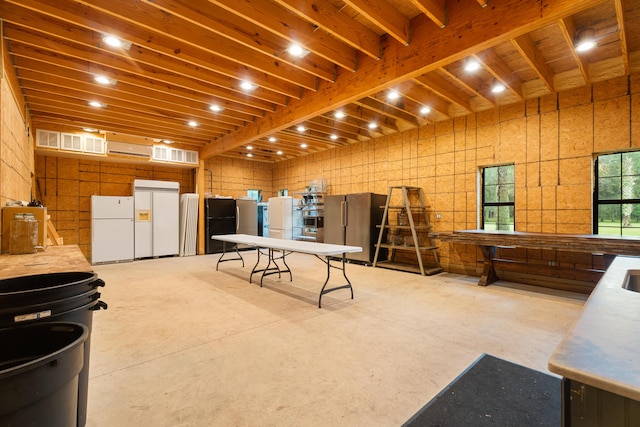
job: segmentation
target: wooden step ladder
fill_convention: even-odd
[[[437,250],[430,235],[431,228],[423,194],[422,188],[407,186],[393,186],[389,188],[378,238],[374,259],[373,266],[417,273],[424,275],[433,275],[443,271],[440,265]],[[415,253],[417,260],[417,265],[405,262],[396,261],[397,252],[408,253]],[[391,212],[406,213],[406,223],[402,221],[390,224],[389,217]],[[397,195],[399,189],[401,193],[402,201],[400,205],[392,205],[394,190]],[[379,255],[384,252],[380,248],[387,248],[389,252],[387,260],[379,260]],[[424,265],[423,255],[428,253],[432,259],[430,265]],[[383,242],[386,235],[387,241]]]

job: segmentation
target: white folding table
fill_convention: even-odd
[[[327,276],[319,295],[318,305],[321,309],[321,301],[324,294],[341,289],[350,289],[353,300],[353,288],[346,274],[346,253],[362,252],[362,247],[282,239],[240,234],[228,234],[226,235],[215,235],[210,238],[223,241],[223,252],[216,265],[216,271],[221,262],[241,260],[244,268],[244,260],[239,252],[235,250],[237,257],[233,258],[224,257],[229,253],[226,249],[226,243],[246,245],[257,249],[257,261],[252,270],[249,279],[251,284],[253,274],[261,273],[260,284],[261,288],[265,275],[278,274],[280,278],[283,273],[289,273],[291,282],[292,278],[291,268],[287,265],[285,256],[289,253],[296,252],[310,254],[315,256],[327,264]],[[339,286],[327,288],[332,268],[341,270],[344,278],[347,283]],[[268,261],[266,267],[258,269],[263,254],[261,249],[266,249]],[[283,268],[278,265],[278,260],[282,260]],[[339,264],[332,263],[337,257]]]

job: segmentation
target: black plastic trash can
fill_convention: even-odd
[[[0,329],[0,411],[0,426],[33,426],[72,427],[77,426],[79,374],[83,368],[85,344],[89,334],[88,327],[78,323],[56,322],[42,322],[36,324],[4,329]]]
[[[65,272],[24,276],[0,280],[0,328],[10,328],[44,322],[69,322],[80,323],[88,328],[88,336],[85,343],[84,360],[83,368],[79,375],[77,427],[82,427],[86,424],[91,331],[92,327],[93,311],[107,308],[107,304],[100,300],[100,294],[97,288],[105,285],[104,281],[98,278],[96,273],[89,272]]]

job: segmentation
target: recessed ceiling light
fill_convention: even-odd
[[[494,81],[494,83],[491,89],[492,92],[495,93],[500,93],[504,91],[505,91],[506,87],[500,82],[498,81]]]
[[[209,109],[214,112],[219,112],[223,111],[223,107],[220,106],[216,104],[211,104],[213,105],[210,105]]]
[[[584,52],[588,51],[592,49],[596,46],[596,42],[592,39],[584,39],[586,40],[582,40],[576,44],[575,49],[578,52]]]
[[[94,77],[94,81],[100,84],[105,85],[113,85],[117,82],[116,81],[107,77],[103,75],[97,75]]]
[[[423,106],[420,110],[420,114],[425,115],[430,113],[431,112],[431,108],[427,106]]]
[[[246,156],[249,157],[253,157],[253,154],[251,153],[247,153]]]
[[[300,125],[298,125],[296,129],[297,129],[298,132],[305,132],[306,130],[306,128],[304,126]]]
[[[269,137],[268,140],[270,142],[276,142],[277,140],[276,138],[272,136],[273,137]]]
[[[482,67],[481,66],[480,62],[473,58],[468,58],[465,62],[464,66],[464,70],[468,72],[473,72],[478,70]]]
[[[378,127],[377,123],[373,122],[371,122],[370,124],[369,122],[368,128],[370,129],[374,129]]]
[[[287,49],[287,52],[291,55],[300,58],[304,57],[311,52],[300,45],[296,43],[292,43]]]
[[[343,111],[339,110],[335,112],[334,117],[338,119],[341,119],[345,117],[346,115]]]
[[[277,154],[279,155],[282,155],[283,153],[283,152],[279,150],[278,152],[277,150]]]
[[[197,127],[198,125],[198,123],[196,121],[192,120],[188,122],[188,126],[193,127]]]
[[[299,147],[303,148],[307,148],[309,146],[305,143],[303,143],[299,145],[301,146]]]
[[[251,150],[254,148],[251,146],[247,146],[247,148],[246,146],[247,150]]]
[[[339,137],[335,134],[331,134],[330,137],[330,139],[335,140],[339,139],[337,138]]]
[[[580,32],[575,43],[575,50],[578,52],[585,52],[592,49],[596,46],[596,43],[594,35],[594,31],[591,29],[586,29]]]
[[[173,144],[173,141],[166,139],[164,139],[160,141],[163,143],[166,144]]]
[[[92,133],[98,132],[98,130],[93,128],[84,127],[83,129],[82,127],[83,131],[87,132]]]
[[[103,41],[109,46],[115,48],[120,48],[128,50],[131,46],[131,43],[127,41],[121,39],[115,36],[111,35],[106,35],[103,37]]]
[[[112,47],[118,48],[122,47],[122,40],[114,36],[108,35],[103,37],[103,41],[108,45]]]
[[[105,106],[105,105],[97,101],[90,101],[88,104],[93,107],[98,108],[104,108]]]
[[[400,96],[400,95],[397,91],[393,90],[387,94],[387,99],[390,100],[397,100]]]
[[[253,90],[257,88],[257,85],[256,85],[251,82],[247,80],[244,80],[240,82],[240,88],[242,88],[244,90],[249,91]]]

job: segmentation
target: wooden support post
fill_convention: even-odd
[[[496,251],[496,246],[489,246],[479,245],[480,248],[483,255],[484,261],[484,267],[482,275],[478,283],[479,286],[486,286],[490,284],[494,283],[500,279],[495,269],[493,261]]]

